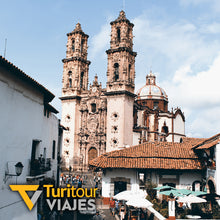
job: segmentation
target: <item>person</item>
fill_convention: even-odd
[[[103,220],[102,216],[99,214],[99,211],[96,211],[96,215],[93,216],[93,220]]]
[[[113,216],[115,215],[115,200],[114,202],[113,198],[111,198],[110,203],[110,210]]]
[[[120,209],[120,214],[119,212],[120,216],[120,220],[124,220],[125,218],[125,208],[123,204]]]
[[[117,214],[119,211],[119,202],[120,201],[116,200],[115,205],[115,210]]]
[[[78,188],[81,188],[82,186],[82,180],[80,178],[78,181]]]
[[[98,188],[98,183],[96,181],[95,188]]]
[[[99,174],[98,179],[98,183],[102,182],[101,181],[101,178]]]

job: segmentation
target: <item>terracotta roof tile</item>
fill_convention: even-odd
[[[89,165],[102,168],[137,168],[160,169],[177,169],[181,170],[188,169],[201,169],[201,165],[196,155],[192,149],[192,146],[204,140],[202,139],[194,139],[184,138],[182,143],[158,142],[147,142],[140,145],[135,146],[128,148],[107,153],[100,156],[91,161]]]
[[[212,147],[218,143],[220,142],[220,133],[218,134],[217,134],[209,138],[204,140],[201,142],[195,145],[193,148],[197,150],[198,149],[207,149]]]

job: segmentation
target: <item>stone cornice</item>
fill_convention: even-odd
[[[136,97],[136,94],[130,92],[125,90],[121,91],[115,91],[105,92],[106,97],[107,96],[122,95],[127,95],[132,97]]]
[[[132,55],[136,57],[137,53],[132,51],[130,48],[126,47],[120,47],[116,49],[112,49],[106,50],[106,53],[109,54],[117,52],[125,51],[130,53]]]
[[[71,100],[75,99],[79,100],[82,98],[79,96],[63,96],[58,98],[61,100]]]
[[[83,59],[84,58],[78,57],[72,57],[70,58],[65,58],[61,61],[64,63],[68,62],[69,61],[80,61],[89,65],[91,64],[91,61]]]
[[[129,21],[128,19],[124,18],[122,19],[117,19],[114,21],[110,22],[111,25],[119,23],[125,22],[133,27],[134,27],[134,24]]]
[[[67,33],[67,36],[70,36],[74,34],[80,34],[85,37],[87,38],[90,36],[86,34],[81,30],[78,30],[76,31],[76,30],[69,33]]]

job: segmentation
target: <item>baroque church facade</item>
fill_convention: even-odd
[[[175,142],[181,142],[181,138],[185,135],[185,119],[182,111],[178,108],[171,111],[168,110],[168,97],[164,90],[156,85],[156,77],[151,71],[146,78],[146,84],[135,93],[135,58],[137,53],[133,51],[133,29],[134,25],[126,18],[124,11],[121,11],[117,19],[111,22],[111,32],[110,49],[106,50],[107,56],[107,79],[106,88],[102,88],[102,84],[98,82],[98,77],[95,76],[93,83],[89,85],[89,68],[90,62],[87,58],[88,38],[89,36],[83,32],[80,24],[78,23],[73,31],[67,34],[68,39],[67,44],[66,57],[63,62],[62,97],[61,95],[62,107],[62,117],[61,121],[62,125],[66,127],[63,137],[62,155],[64,162],[66,168],[72,167],[76,170],[81,169],[87,169],[89,161],[105,153],[139,144],[147,141],[150,142],[162,141]]]

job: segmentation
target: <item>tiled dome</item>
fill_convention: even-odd
[[[164,90],[160,87],[156,85],[156,78],[155,76],[151,71],[150,74],[147,75],[146,80],[146,85],[141,88],[137,91],[137,99],[160,99],[168,101],[168,97]]]

